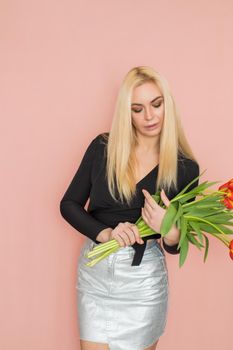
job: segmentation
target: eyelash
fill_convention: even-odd
[[[136,113],[139,113],[143,110],[131,110]],[[161,106],[161,103],[158,105],[153,106],[153,107],[158,108]]]

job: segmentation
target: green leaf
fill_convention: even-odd
[[[209,233],[222,233],[214,227],[208,224],[204,223],[199,223],[199,226],[201,230]],[[220,224],[215,225],[226,234],[232,235],[233,234],[233,230]]]
[[[175,224],[179,218],[180,218],[183,213],[183,209],[181,204],[178,200],[178,207],[176,215],[174,219]]]
[[[203,231],[209,233],[220,233],[217,229],[205,223],[199,223],[199,226],[202,232]]]
[[[170,203],[166,211],[161,224],[160,231],[161,236],[163,236],[167,234],[170,230],[174,223],[174,220],[176,216],[177,212],[178,203],[177,202],[175,203]]]
[[[173,199],[180,195],[181,194],[183,194],[196,180],[200,178],[207,169],[204,170],[204,171],[190,182],[182,189],[183,190],[179,192],[177,196],[176,195]],[[198,188],[202,185],[198,185],[198,186],[196,186],[193,190],[197,188],[198,187]]]
[[[178,200],[182,203],[186,202],[189,199],[198,195],[206,189],[214,184],[218,183],[221,181],[217,181],[211,182],[205,181],[192,189],[191,191],[186,192],[187,188],[198,179],[198,177],[202,175],[203,173],[202,174],[193,179],[190,183],[185,186],[174,198],[172,198],[171,202]],[[217,193],[216,197],[218,196],[220,199],[220,195],[218,194]],[[192,203],[191,201],[190,205]],[[187,204],[189,204],[188,202]]]
[[[183,240],[182,244],[180,248],[179,261],[179,267],[181,267],[184,263],[186,259],[188,251],[189,245],[189,243],[187,237],[185,236]]]
[[[208,253],[209,245],[209,240],[207,236],[205,235],[204,235],[206,243],[205,247],[204,262],[206,261]]]
[[[220,202],[220,197],[216,195],[217,196],[212,195],[208,195],[202,194],[202,197],[194,201],[187,203],[184,204],[183,207],[184,210],[188,209],[189,210],[193,209],[193,207],[196,208],[204,209],[205,208],[211,210],[209,211],[213,210],[213,212],[216,212],[216,209],[221,209],[224,211],[226,210],[225,206]],[[199,196],[200,197],[200,193]]]
[[[227,221],[227,223],[224,223],[228,226],[233,226],[233,222]]]
[[[190,220],[189,223],[189,224],[197,234],[199,239],[202,244],[203,244],[203,235],[200,229],[198,222],[195,222]]]
[[[197,194],[195,193],[191,193],[186,195],[186,194],[187,193],[183,194],[181,198],[177,199],[179,200],[181,204],[188,204],[186,203],[189,199],[197,197]]]
[[[197,205],[197,207],[187,208],[183,208],[183,211],[184,215],[190,215],[199,217],[203,218],[208,216],[210,214],[214,214],[212,210],[211,213],[210,212],[210,210],[208,207],[206,210],[198,207]]]
[[[208,217],[208,221],[211,221],[213,223],[225,224],[229,221],[227,220],[231,220],[231,216],[229,216],[229,215],[225,213],[221,213],[220,211],[219,215],[216,210],[216,213],[212,214],[211,212],[210,215],[206,215],[205,217]],[[229,222],[229,225],[233,226],[233,222]]]
[[[176,224],[178,229],[180,230],[181,226],[180,222],[181,222],[180,218],[182,217],[178,218]]]
[[[227,234],[232,235],[233,234],[233,230],[221,224],[216,225],[225,233],[223,234]]]
[[[152,194],[152,196],[157,203],[159,203],[160,199],[160,191],[159,190],[154,194]]]
[[[187,209],[190,210],[191,210],[193,206],[196,208],[202,209],[206,208],[211,210],[213,208],[217,208],[224,209],[221,203],[218,203],[216,199],[212,200],[214,199],[211,197],[203,197],[201,198],[196,200],[192,202],[186,203],[183,205],[183,209],[189,208]]]
[[[190,242],[196,246],[199,250],[205,246],[199,242],[191,232],[187,232],[187,236]]]
[[[180,238],[178,246],[178,248],[181,247],[182,244],[186,237],[187,229],[187,219],[183,216],[181,216],[180,219]]]
[[[216,203],[220,198],[221,197],[217,194],[218,195],[209,195],[207,198],[205,192],[203,191],[207,188],[198,188],[198,187],[204,185],[202,184],[196,187],[192,190],[183,194],[175,200],[178,200],[183,204],[188,207],[192,207],[192,205],[198,205],[200,203],[201,205],[204,201],[206,202],[208,201],[216,205]],[[195,200],[191,202],[186,203],[188,200],[196,196],[201,197],[199,196],[203,196],[203,198],[199,198],[198,197],[197,202]],[[209,183],[208,186],[206,184],[205,187],[207,187],[211,185],[214,183]],[[222,205],[223,204],[219,203],[219,207],[222,207]]]

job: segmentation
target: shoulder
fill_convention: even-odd
[[[182,159],[179,159],[178,172],[178,181],[179,191],[180,191],[189,183],[200,175],[200,167],[198,163],[194,160],[183,156]],[[189,190],[190,190],[196,186],[197,186],[199,182],[199,178],[190,186]]]
[[[109,132],[104,132],[99,134],[94,138],[94,139],[96,143],[103,144],[105,145],[106,144],[108,140]]]
[[[107,142],[108,134],[110,133],[105,132],[103,133],[97,134],[89,143],[88,148],[87,146],[86,152],[88,155],[94,157],[101,149],[102,151]]]
[[[185,172],[186,173],[192,171],[190,172],[195,172],[195,173],[199,172],[200,168],[198,162],[183,155],[179,154],[178,161],[178,165],[181,170],[181,172]]]
[[[109,132],[102,132],[104,133],[97,134],[92,140],[90,144],[92,147],[93,148],[101,146],[106,145],[108,138]]]

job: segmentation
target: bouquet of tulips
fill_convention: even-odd
[[[160,229],[161,237],[165,236],[174,224],[179,228],[180,234],[178,249],[180,248],[179,259],[179,268],[183,265],[186,259],[188,253],[189,243],[193,244],[199,249],[205,248],[204,259],[205,263],[208,254],[209,244],[209,240],[206,234],[207,233],[216,238],[226,245],[231,259],[233,259],[233,240],[229,236],[233,234],[233,230],[228,226],[233,226],[232,220],[233,216],[232,210],[233,208],[233,179],[223,184],[215,191],[209,192],[205,191],[208,187],[220,181],[211,182],[205,181],[189,191],[186,190],[205,172],[203,171],[200,175],[195,178],[173,198],[172,198],[163,218]],[[112,239],[107,242],[99,244],[86,254],[86,258],[95,258],[85,264],[91,267],[112,253],[122,248],[116,240]],[[155,233],[144,221],[141,216],[136,223],[141,238],[151,235]],[[165,207],[161,199],[159,189],[152,197],[161,207]],[[192,198],[196,198],[194,201],[188,201]]]

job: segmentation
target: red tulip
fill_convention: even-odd
[[[233,260],[233,240],[231,240],[229,244],[229,250],[230,248],[229,254],[231,259]]]
[[[233,191],[233,179],[232,179],[227,182],[223,184],[219,187],[219,190],[224,189],[222,190],[226,189],[230,189],[228,190]]]
[[[225,197],[222,201],[222,202],[225,206],[225,207],[229,209],[233,209],[233,201],[230,200],[226,198]]]
[[[223,199],[221,202],[229,209],[233,209],[233,179],[230,180],[219,187],[218,190],[226,192],[223,195],[224,198]]]
[[[232,178],[229,182],[228,186],[231,191],[233,191],[233,180]]]
[[[217,189],[222,190],[223,188],[223,190],[228,187],[228,185],[229,181],[225,183],[218,187],[220,188]]]

